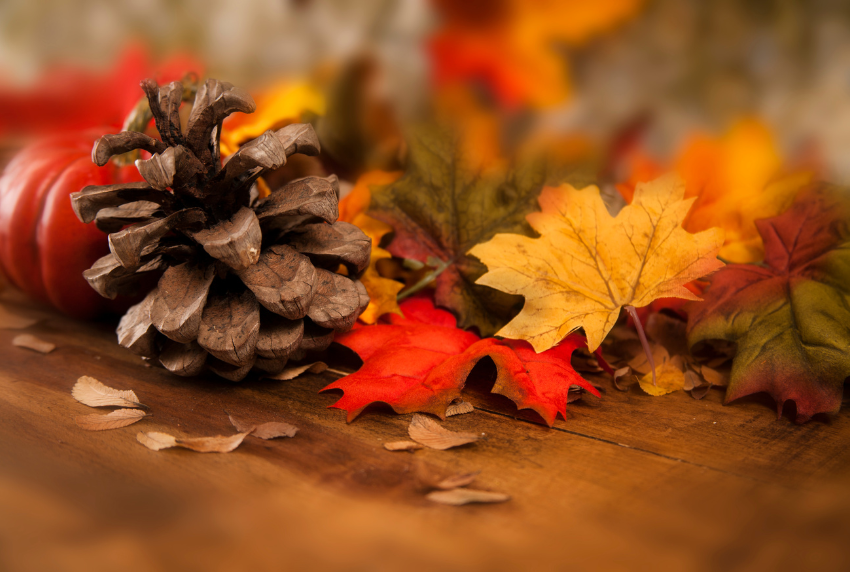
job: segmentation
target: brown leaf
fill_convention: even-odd
[[[430,448],[442,450],[474,442],[481,438],[481,435],[476,433],[456,432],[451,431],[444,428],[431,419],[423,415],[418,414],[414,414],[408,429],[410,437],[415,441]]]
[[[232,451],[240,445],[249,432],[243,432],[228,436],[220,436],[189,438],[176,438],[169,434],[157,432],[150,432],[146,433],[140,432],[137,436],[137,440],[146,447],[155,451],[167,448],[178,447],[189,449],[198,452],[216,452],[223,453]]]
[[[99,381],[89,376],[82,376],[78,380],[72,390],[72,396],[80,402],[91,407],[109,406],[130,407],[128,408],[144,407],[139,401],[135,393],[131,390],[119,390],[106,386]]]
[[[315,362],[310,364],[306,364],[288,367],[278,374],[268,376],[264,376],[264,378],[269,379],[281,380],[285,381],[294,379],[306,372],[315,373],[320,373],[328,369],[328,366],[323,362]]]
[[[626,376],[631,374],[631,369],[629,366],[625,366],[625,367],[617,369],[614,373],[613,379],[613,383],[616,389],[620,391],[628,391],[628,387],[621,387],[618,383],[618,379]]]
[[[282,437],[292,437],[298,432],[298,428],[296,426],[283,422],[268,422],[258,425],[251,433],[251,435],[258,438],[266,440]]]
[[[726,374],[704,365],[701,368],[700,372],[705,380],[712,385],[726,387],[729,381],[728,371]]]
[[[458,506],[470,503],[491,503],[504,502],[510,500],[510,496],[500,493],[463,488],[457,488],[452,490],[440,491],[435,491],[426,495],[426,498],[431,501],[443,504]]]
[[[30,334],[21,334],[14,337],[11,343],[15,346],[30,349],[45,354],[52,352],[56,348],[55,344],[50,343],[40,339]]]
[[[463,401],[459,401],[459,402],[451,404],[448,407],[445,414],[447,417],[457,415],[469,413],[475,410],[471,403]]]
[[[231,424],[240,432],[244,432],[258,438],[266,440],[281,437],[293,437],[298,431],[297,427],[288,423],[282,422],[268,422],[260,424],[252,424],[228,414]]]
[[[83,429],[93,431],[97,431],[113,429],[124,427],[132,424],[140,420],[145,416],[145,412],[137,409],[119,409],[106,414],[94,414],[78,416],[75,419],[76,424]]]
[[[691,391],[691,395],[694,399],[699,400],[706,396],[712,385],[707,383],[702,385],[694,387]]]
[[[40,320],[9,312],[3,305],[0,305],[0,329],[24,329],[32,326]]]
[[[403,441],[388,442],[384,443],[384,449],[391,451],[411,451],[421,449],[425,447],[417,442],[403,440]]]
[[[683,389],[686,391],[690,391],[697,387],[701,386],[703,383],[698,374],[689,370],[684,373],[684,380],[685,380]]]

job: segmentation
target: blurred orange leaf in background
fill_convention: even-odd
[[[370,187],[374,185],[385,185],[395,182],[401,176],[402,172],[390,172],[375,170],[363,174],[350,192],[339,203],[339,220],[356,225],[372,240],[372,247],[370,263],[360,279],[370,295],[369,307],[360,315],[360,320],[368,324],[374,324],[381,315],[389,313],[401,314],[397,300],[398,292],[405,287],[403,283],[379,276],[376,265],[379,260],[391,258],[391,254],[379,246],[383,237],[393,230],[391,226],[364,214],[371,204],[371,194]]]
[[[701,135],[693,136],[674,163],[674,168],[686,182],[685,198],[698,197],[682,226],[690,232],[698,232],[716,226],[724,229],[726,239],[719,255],[722,259],[735,263],[748,263],[762,260],[764,253],[763,244],[754,222],[758,219],[776,216],[788,208],[801,188],[813,178],[813,172],[799,169],[789,173],[783,171],[783,161],[771,130],[755,118],[738,121],[724,136],[718,138]],[[639,151],[631,160],[631,173],[628,181],[617,186],[626,201],[631,202],[636,183],[650,181],[664,171],[659,164]]]
[[[320,116],[325,113],[326,103],[324,94],[319,87],[307,81],[284,81],[252,94],[258,109],[252,114],[234,114],[228,117],[224,124],[221,137],[221,155],[226,156],[232,154],[244,143],[257,137],[269,130],[279,129],[291,123],[299,122],[306,111]]]
[[[433,0],[443,23],[442,27],[431,39],[429,46],[433,60],[434,78],[438,86],[472,80],[486,85],[503,108],[512,109],[522,106],[544,107],[563,102],[570,94],[568,64],[559,47],[580,45],[596,34],[607,30],[634,15],[642,4],[642,0],[597,0],[593,2],[578,0],[512,0],[455,2],[450,0]]]

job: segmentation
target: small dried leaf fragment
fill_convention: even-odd
[[[55,344],[50,343],[40,339],[30,334],[21,334],[13,338],[12,343],[15,346],[30,349],[46,355],[51,352],[56,348]]]
[[[40,320],[32,318],[9,312],[4,305],[0,304],[0,329],[24,329],[34,325]]]
[[[149,449],[156,451],[163,449],[177,446],[176,439],[171,435],[159,432],[139,432],[137,435],[137,441]]]
[[[545,189],[539,199],[543,211],[527,216],[528,221],[542,236],[534,238],[513,234],[498,234],[486,243],[476,245],[468,252],[481,260],[490,270],[475,282],[526,298],[522,311],[497,334],[504,337],[527,340],[538,353],[557,345],[567,335],[582,326],[587,336],[589,349],[594,352],[614,325],[623,306],[644,307],[659,298],[672,297],[694,300],[698,298],[683,285],[723,267],[716,256],[723,243],[723,231],[713,228],[693,235],[680,227],[694,199],[684,200],[684,184],[674,176],[666,176],[638,186],[632,204],[624,207],[615,218],[609,214],[595,185],[579,190],[567,185]]]
[[[99,431],[120,428],[130,425],[142,419],[146,415],[145,412],[138,409],[119,409],[106,414],[94,414],[77,416],[75,419],[76,424],[83,429],[93,431]]]
[[[198,452],[214,452],[223,453],[232,451],[240,445],[249,432],[242,432],[229,436],[220,436],[189,438],[181,439],[165,433],[155,432],[139,432],[136,439],[143,445],[155,451],[167,448],[178,447],[189,449]]]
[[[258,425],[251,433],[251,435],[261,439],[267,440],[282,437],[293,437],[298,431],[297,427],[288,423],[282,422],[268,422]]]
[[[276,375],[262,376],[266,379],[270,379],[286,381],[294,379],[305,373],[320,373],[328,369],[328,365],[323,362],[313,362],[315,363],[305,364],[288,367]]]
[[[118,390],[107,386],[92,377],[86,376],[82,376],[78,380],[72,390],[72,396],[78,401],[91,407],[110,406],[127,407],[131,408],[144,407],[139,401],[135,393],[131,390]]]
[[[408,429],[408,433],[413,440],[427,447],[435,449],[443,450],[477,441],[481,438],[481,434],[465,432],[456,432],[446,429],[431,419],[423,415],[418,414],[414,414]]]
[[[389,451],[411,451],[421,449],[425,447],[423,445],[412,441],[402,440],[404,441],[400,441],[388,442],[384,443],[384,448]]]
[[[697,373],[689,370],[685,372],[684,377],[684,382],[683,389],[686,391],[690,391],[697,387],[699,387],[702,385],[702,381]]]
[[[292,437],[298,432],[298,428],[291,424],[283,422],[268,422],[260,424],[252,424],[231,415],[228,415],[229,419],[232,425],[240,432],[247,433],[255,437],[266,440],[282,437]]]
[[[455,488],[457,489],[434,491],[426,495],[427,499],[433,502],[450,505],[458,506],[473,503],[495,503],[509,501],[511,496],[501,493],[463,488]]]
[[[462,401],[449,405],[445,413],[446,417],[463,414],[469,413],[474,411],[474,407],[471,403]]]
[[[653,378],[650,372],[639,379],[640,387],[648,394],[654,396],[661,396],[676,391],[684,389],[685,378],[682,370],[669,361],[662,364],[656,369],[657,379],[657,383],[653,385]]]
[[[711,385],[724,387],[728,386],[729,378],[728,373],[724,373],[716,370],[705,365],[700,368],[700,372],[705,380]]]
[[[631,367],[627,366],[615,370],[613,377],[613,383],[616,389],[620,391],[628,391],[628,387],[621,387],[618,382],[618,378],[619,379],[626,376],[631,374]]]
[[[480,473],[480,471],[476,471],[474,472],[459,474],[447,477],[434,484],[434,487],[441,490],[451,490],[466,486],[472,483]]]

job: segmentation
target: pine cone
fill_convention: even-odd
[[[245,145],[221,166],[219,141],[223,118],[236,111],[251,113],[256,107],[250,96],[227,83],[210,79],[198,90],[185,133],[181,129],[179,112],[183,87],[178,81],[161,87],[151,80],[142,81],[161,141],[135,131],[105,136],[97,141],[92,152],[93,162],[103,166],[111,156],[139,148],[152,154],[150,159],[135,162],[146,182],[87,187],[71,196],[74,210],[82,222],[94,222],[109,235],[110,252],[83,274],[95,291],[108,298],[137,291],[146,276],[159,277],[157,286],[123,316],[117,331],[120,344],[145,357],[158,360],[168,371],[185,376],[196,375],[208,368],[220,376],[235,381],[244,378],[252,368],[272,373],[282,371],[288,359],[302,359],[305,351],[326,349],[336,331],[347,331],[368,303],[368,293],[358,280],[334,273],[344,264],[350,277],[358,276],[369,264],[370,239],[352,224],[337,222],[339,193],[337,177],[309,177],[294,181],[258,201],[255,180],[265,171],[281,167],[292,153],[319,154],[319,144],[311,125],[293,124],[275,132],[269,131]]]

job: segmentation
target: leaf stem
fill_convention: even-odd
[[[432,282],[444,271],[450,266],[452,261],[440,261],[439,265],[433,270],[424,276],[423,278],[408,289],[403,291],[397,296],[397,300],[401,301],[413,295],[426,287]]]
[[[638,335],[652,370],[653,386],[657,386],[656,370],[651,350],[643,328],[635,308],[634,306],[629,305],[624,307],[625,309],[633,319]]]

